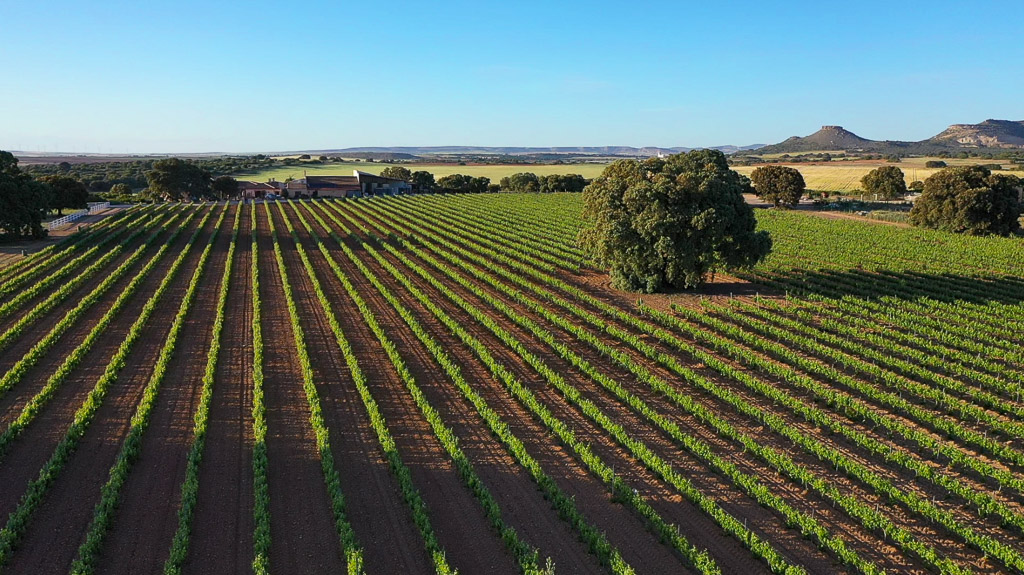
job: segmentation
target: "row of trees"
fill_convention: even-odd
[[[462,193],[480,193],[490,191],[523,192],[527,193],[570,192],[582,192],[587,183],[583,176],[576,174],[556,174],[539,176],[533,173],[518,173],[502,178],[496,186],[486,177],[475,177],[459,174],[452,174],[435,180],[434,175],[426,171],[413,172],[403,166],[390,166],[381,171],[381,176],[410,182],[417,191],[426,192],[438,191]]]
[[[921,192],[909,214],[911,224],[930,228],[975,235],[1007,235],[1020,229],[1019,219],[1022,211],[1021,198],[1024,182],[1016,176],[992,173],[988,166],[945,167],[922,182],[912,182],[908,189]],[[754,190],[758,196],[779,206],[796,206],[803,194],[806,186],[800,172],[793,168],[773,165],[756,168],[750,175]],[[884,200],[896,200],[905,197],[908,191],[903,172],[895,166],[883,166],[871,171],[860,180],[866,193]],[[946,166],[937,161],[935,167]]]
[[[139,159],[134,161],[73,163],[65,161],[55,164],[34,164],[21,168],[38,179],[47,176],[66,176],[83,182],[89,191],[95,193],[110,191],[115,184],[123,183],[133,189],[140,189],[148,186],[147,172],[154,170],[154,165],[165,160]],[[188,160],[215,176],[250,172],[285,165],[284,160],[277,160],[263,155],[230,157],[204,158]]]
[[[502,191],[511,192],[542,193],[569,192],[578,193],[583,191],[588,181],[578,174],[556,174],[539,176],[533,173],[517,173],[500,179],[499,186]]]
[[[796,205],[806,187],[800,172],[790,167],[771,165],[754,170],[749,180],[729,168],[725,155],[715,150],[701,150],[643,161],[627,160],[614,162],[584,190],[584,226],[578,237],[585,254],[608,270],[613,283],[617,288],[650,293],[671,288],[691,289],[699,286],[717,271],[752,266],[765,258],[773,244],[766,231],[757,231],[752,207],[743,200],[743,194],[752,191],[776,205]],[[923,190],[910,213],[910,221],[915,225],[968,234],[1007,234],[1020,230],[1022,179],[1008,175],[993,175],[986,166],[944,168],[923,182]],[[870,172],[861,181],[866,189],[887,198],[900,198],[908,192],[901,169],[886,165]],[[509,177],[502,187],[535,186],[536,180],[525,177]]]
[[[750,179],[753,193],[763,200],[771,202],[777,207],[785,206],[789,207],[796,206],[806,191],[806,185],[801,173],[797,169],[785,166],[769,165],[756,168],[751,174]],[[871,171],[862,177],[861,184],[866,193],[883,200],[899,200],[906,196],[908,190],[902,170],[894,166],[882,166]],[[910,187],[917,190],[924,186],[919,182],[913,182]]]
[[[50,175],[37,179],[18,167],[18,159],[8,152],[0,151],[0,235],[7,239],[15,239],[27,237],[42,238],[47,234],[41,223],[47,212],[62,213],[64,209],[74,209],[85,208],[89,199],[89,193],[84,183],[72,177],[64,175]]]

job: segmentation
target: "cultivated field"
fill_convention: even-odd
[[[492,183],[497,183],[501,178],[522,172],[530,172],[538,175],[567,174],[579,174],[588,179],[599,176],[607,164],[556,164],[484,165],[432,164],[402,163],[396,164],[414,171],[428,171],[438,178],[453,174],[461,174],[477,177],[489,177]],[[282,182],[289,177],[297,179],[304,177],[304,174],[316,176],[339,175],[352,175],[353,169],[378,174],[390,164],[349,161],[341,164],[327,164],[303,166],[288,166],[268,169],[252,173],[232,175],[237,179],[244,180],[266,181],[272,178]]]
[[[896,166],[904,172],[904,177],[908,185],[914,181],[923,181],[940,169],[924,168],[924,161],[931,158],[912,158],[896,164],[887,163],[883,161],[871,162],[866,161],[848,162],[837,161],[824,164],[808,164],[798,163],[789,165],[800,171],[809,190],[835,192],[851,192],[862,189],[861,178],[875,168],[886,165]],[[995,162],[975,159],[969,160],[960,160],[946,159],[948,165],[973,165]],[[758,166],[735,166],[733,170],[748,176]],[[1024,177],[1024,172],[1007,170],[999,172]],[[1005,167],[1011,167],[1010,163],[1005,163]]]
[[[10,573],[433,573],[536,573],[552,565],[559,573],[999,573],[1024,571],[1024,306],[1024,248],[1019,239],[974,238],[770,210],[757,212],[775,239],[775,253],[755,271],[711,284],[703,298],[681,295],[638,298],[609,289],[605,277],[586,266],[573,238],[579,225],[580,196],[495,194],[256,204],[157,206],[127,210],[55,247],[0,270],[0,518],[0,571]]]
[[[898,164],[889,164],[883,161],[832,162],[825,164],[791,164],[803,174],[808,190],[835,192],[852,192],[862,188],[860,181],[863,176],[879,166],[894,165],[903,170],[907,184],[917,180],[922,181],[939,170],[924,167],[925,161],[935,158],[909,158]],[[598,177],[608,164],[476,165],[398,163],[412,171],[423,170],[433,173],[436,179],[451,174],[463,174],[476,177],[483,176],[496,183],[502,178],[520,172],[531,172],[539,175],[562,174],[579,174],[588,179]],[[341,164],[278,167],[253,173],[233,175],[238,179],[247,180],[266,181],[272,178],[282,182],[289,177],[298,179],[308,175],[350,175],[356,169],[370,173],[378,174],[390,164],[351,161]],[[986,162],[978,159],[965,160],[946,159],[949,165],[973,165]],[[732,168],[742,174],[749,176],[756,166],[737,166]],[[1005,173],[1024,177],[1024,172],[1006,170]]]

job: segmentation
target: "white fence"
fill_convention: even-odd
[[[47,223],[47,227],[51,230],[75,221],[85,215],[99,212],[110,207],[110,202],[92,202],[87,204],[87,209],[79,210]]]
[[[52,221],[47,224],[48,228],[51,230],[72,222],[88,214],[91,210],[83,209],[72,213]]]

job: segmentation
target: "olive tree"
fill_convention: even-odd
[[[746,203],[742,195],[744,187],[739,175],[729,168],[725,155],[715,150],[697,150],[688,153],[643,161],[621,160],[609,165],[583,192],[585,225],[578,236],[585,253],[608,270],[615,286],[621,289],[650,293],[670,288],[691,289],[702,285],[708,275],[716,271],[751,266],[763,259],[770,251],[771,241],[766,231],[757,232],[753,208]]]

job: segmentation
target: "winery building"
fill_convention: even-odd
[[[406,194],[412,192],[412,185],[402,180],[388,178],[377,175],[355,170],[352,176],[307,176],[301,179],[292,181],[287,184],[287,190],[293,197],[299,194],[306,195],[310,197],[331,197],[338,198]]]

